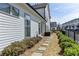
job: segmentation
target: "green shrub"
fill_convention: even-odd
[[[63,37],[65,38],[61,39],[61,42],[66,42],[75,43],[76,45],[76,42],[71,39]]]
[[[63,49],[67,48],[72,47],[75,45],[76,45],[76,44],[69,42],[61,42],[60,45],[61,48]]]
[[[64,49],[64,55],[67,56],[79,56],[79,45],[74,45],[73,47],[67,48]]]
[[[63,51],[64,49],[64,55],[67,56],[79,56],[79,44],[78,44],[73,40],[62,33],[61,32],[57,32],[59,33],[56,35],[58,35],[60,47],[62,48]]]
[[[62,42],[69,42],[77,44],[76,43],[76,42],[70,38],[60,32],[59,33],[59,40],[60,44]]]
[[[76,49],[70,48],[65,48],[64,53],[65,56],[77,56],[78,55],[78,51]]]

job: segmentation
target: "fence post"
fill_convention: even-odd
[[[75,30],[73,31],[74,33],[74,42],[75,40]]]
[[[68,31],[68,38],[69,36],[69,29]]]

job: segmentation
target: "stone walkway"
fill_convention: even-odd
[[[58,41],[56,33],[53,33],[53,35],[52,33],[50,37],[45,37],[38,43],[32,48],[25,51],[23,55],[24,56],[59,56],[60,54],[61,49],[58,43],[59,39]]]
[[[47,47],[50,40],[48,39],[51,37],[43,37],[43,39],[33,47],[32,48],[25,51],[21,56],[42,56],[42,54],[44,51],[44,49],[45,51]]]
[[[32,56],[43,56],[44,51],[46,50],[49,44],[50,40],[50,38],[47,38],[44,43],[41,44],[39,48],[38,47],[36,51],[32,53]]]

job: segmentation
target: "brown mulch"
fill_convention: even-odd
[[[51,40],[49,45],[47,49],[46,48],[46,52],[45,50],[43,54],[45,56],[62,56],[62,52],[61,54],[62,50],[59,45],[59,43],[58,45],[59,39],[57,39],[57,37],[56,33],[52,33],[54,34],[51,34],[50,40]]]

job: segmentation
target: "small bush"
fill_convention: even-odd
[[[26,40],[21,41],[28,47],[26,48],[29,48],[33,47],[33,45],[34,45],[30,39]]]
[[[61,44],[60,42],[60,47],[63,49],[67,48],[72,47],[75,45],[76,45],[76,44],[69,42],[62,42]]]
[[[78,54],[77,50],[72,48],[65,48],[64,53],[65,56],[77,56]]]
[[[14,47],[16,46],[17,47],[21,47],[22,49],[26,49],[26,46],[28,46],[23,43],[25,42],[20,41],[22,42],[17,41],[15,42],[14,42],[10,45]]]
[[[2,55],[6,56],[5,55],[7,56],[9,55],[12,56],[10,55],[16,56],[20,54],[24,51],[26,47],[25,44],[18,41],[11,44],[11,45],[3,49],[5,50],[2,51]]]
[[[66,42],[75,43],[76,45],[76,42],[69,38],[63,37],[65,38],[61,39],[61,42]]]
[[[65,56],[79,56],[79,45],[74,45],[74,46],[69,48],[65,48],[64,53]]]

